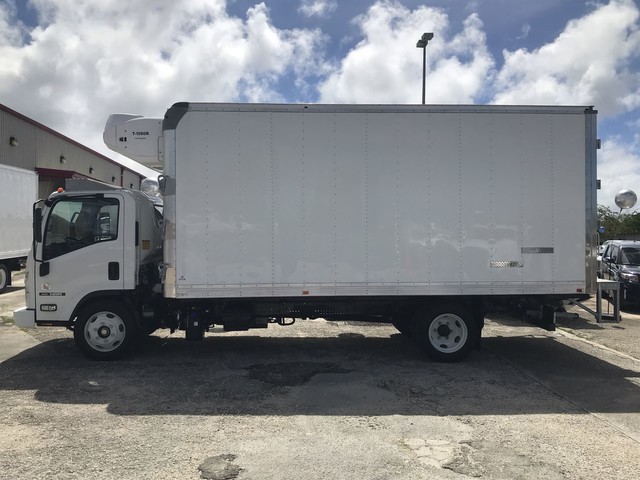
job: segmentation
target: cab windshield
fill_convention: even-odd
[[[119,204],[118,199],[100,198],[83,198],[79,197],[60,200],[55,203],[48,218],[43,241],[44,246],[43,257],[45,261],[99,242],[115,240],[118,232]]]

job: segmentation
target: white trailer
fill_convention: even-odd
[[[32,171],[6,165],[0,163],[0,293],[4,292],[11,283],[11,273],[20,269],[20,262],[25,260],[31,247],[32,235],[32,213],[33,205],[37,198],[37,174]]]
[[[31,266],[40,265],[25,309],[15,315],[20,325],[64,325],[72,328],[80,348],[94,358],[115,358],[128,349],[132,333],[163,327],[185,329],[187,339],[200,339],[212,324],[234,331],[290,322],[289,317],[390,322],[416,340],[432,358],[445,361],[463,359],[479,341],[485,312],[503,301],[554,311],[565,301],[584,298],[596,290],[596,111],[590,107],[326,105],[279,105],[178,103],[170,108],[163,119],[114,114],[107,122],[104,137],[109,148],[150,165],[163,165],[160,187],[164,198],[164,218],[158,222],[144,197],[129,191],[54,194],[37,212],[38,236]],[[93,216],[94,240],[87,247],[66,243],[47,248],[53,217],[66,215],[70,229],[87,210]],[[99,233],[102,213],[109,218],[110,237]],[[146,252],[162,252],[156,264]]]

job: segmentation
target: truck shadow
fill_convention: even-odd
[[[228,337],[207,337],[202,343],[190,344],[179,338],[151,337],[144,352],[131,359],[114,362],[93,362],[81,357],[70,339],[52,340],[36,346],[0,364],[0,390],[33,391],[38,401],[54,404],[104,404],[111,413],[121,415],[422,415],[446,416],[467,415],[509,415],[543,413],[585,413],[582,409],[605,413],[640,413],[640,373],[624,369],[564,345],[552,338],[514,337],[491,337],[483,339],[483,349],[472,353],[467,361],[455,364],[438,364],[425,359],[409,339],[399,334],[388,337],[368,337],[358,334],[343,334],[332,338],[295,338],[242,336]]]
[[[556,322],[558,327],[562,327],[569,328],[573,330],[593,330],[597,331],[607,329],[603,325],[595,323],[591,321],[586,321],[581,317],[575,318],[567,316],[565,317],[559,317]],[[607,324],[608,327],[612,324]]]

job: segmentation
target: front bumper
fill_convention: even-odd
[[[621,294],[624,301],[631,303],[640,303],[640,283],[621,282],[622,291]]]
[[[14,321],[17,326],[21,328],[36,328],[35,315],[35,310],[31,309],[27,309],[27,307],[22,307],[22,308],[15,310],[13,314]]]

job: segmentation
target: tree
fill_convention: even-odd
[[[602,205],[598,205],[597,209],[598,227],[605,227],[605,233],[601,234],[600,237],[601,242],[607,240],[615,238],[620,229],[620,219],[618,215],[612,212],[610,208]]]
[[[598,204],[597,209],[598,227],[603,226],[605,229],[605,233],[600,235],[601,242],[606,240],[617,239],[633,239],[640,238],[640,212],[626,213],[618,213],[614,212],[608,207]]]

